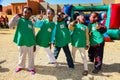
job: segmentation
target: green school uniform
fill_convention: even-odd
[[[49,47],[49,45],[51,41],[52,32],[55,26],[55,23],[53,22],[47,21],[49,20],[45,20],[44,19],[43,24],[41,28],[36,36],[36,39],[37,45],[44,47]]]
[[[86,47],[87,43],[86,42],[86,28],[88,27],[83,24],[79,24],[79,23],[75,25],[74,28],[72,36],[72,46],[74,46],[78,48],[82,47]]]
[[[33,29],[33,25],[31,21],[24,18],[20,18],[19,20],[15,34],[14,39],[13,41],[19,46],[29,46],[27,47],[31,46],[36,45],[35,37]]]
[[[104,37],[100,32],[96,30],[97,23],[91,23],[93,24],[89,24],[89,29],[91,33],[90,38],[90,45],[93,46],[99,44],[100,44],[104,41]]]
[[[57,22],[56,29],[55,41],[55,45],[59,47],[61,47],[65,46],[69,43],[71,42],[71,38],[70,33],[67,27],[66,26],[64,21],[60,22]]]

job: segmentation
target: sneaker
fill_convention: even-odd
[[[31,70],[30,71],[31,74],[35,74],[37,72],[34,70],[35,69]]]
[[[22,70],[22,68],[16,68],[15,72],[18,72]]]
[[[56,62],[50,62],[47,64],[54,64],[55,67],[59,67],[61,65]]]
[[[91,72],[97,74],[99,71],[99,69],[95,69]]]
[[[75,69],[73,67],[69,67],[70,72],[71,71]]]
[[[88,71],[86,70],[84,71],[83,71],[82,75],[87,76],[88,75]]]

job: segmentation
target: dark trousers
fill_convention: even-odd
[[[65,54],[66,58],[69,68],[74,68],[73,59],[72,59],[70,51],[68,45],[67,45],[63,47],[60,47],[55,46],[54,55],[57,60],[57,58],[61,49],[62,48],[63,48],[63,50]]]
[[[101,66],[102,66],[103,54],[104,53],[104,45],[105,43],[104,42],[98,45],[95,46],[90,46],[89,50],[88,50],[88,56],[90,61],[94,62],[94,67],[95,69],[101,69]],[[95,62],[94,61],[95,61]]]

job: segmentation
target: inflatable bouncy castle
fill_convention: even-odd
[[[111,5],[107,5],[93,6],[77,6],[65,5],[64,8],[64,12],[73,19],[74,19],[74,14],[76,11],[81,12],[86,12],[90,11],[88,12],[95,11],[96,11],[100,13],[100,19],[101,23],[105,25],[107,29],[107,31],[104,35],[106,41],[110,41],[111,39],[109,38],[116,39],[120,38],[120,29],[119,31],[120,27],[120,14],[119,16],[120,12],[120,4],[109,4]],[[88,18],[90,14],[86,14],[86,15]],[[87,21],[85,22],[90,22],[88,21]]]

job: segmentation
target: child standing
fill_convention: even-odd
[[[18,45],[19,54],[19,58],[18,67],[16,68],[16,72],[18,72],[22,70],[24,68],[25,68],[26,53],[28,53],[28,68],[31,73],[31,74],[35,74],[34,65],[34,52],[33,54],[34,50],[34,47],[36,44],[34,32],[33,25],[31,21],[29,19],[32,13],[32,9],[29,7],[24,7],[23,10],[23,15],[18,21],[17,27],[14,38],[14,42]]]
[[[74,66],[73,61],[71,55],[68,45],[71,41],[71,38],[70,33],[67,27],[66,26],[65,22],[63,16],[64,18],[64,14],[61,12],[59,12],[57,18],[57,22],[56,27],[54,31],[55,33],[54,32],[55,46],[54,55],[57,60],[57,58],[62,47],[65,53],[65,55],[67,59],[66,58],[69,68],[72,68],[73,70]]]
[[[52,52],[53,51],[51,51],[49,46],[51,45],[52,33],[55,26],[55,22],[54,24],[53,19],[55,15],[55,14],[54,10],[51,8],[47,10],[47,14],[48,20],[42,20],[44,14],[42,11],[39,17],[39,19],[37,19],[37,20],[34,24],[34,26],[40,28],[39,32],[37,33],[36,38],[37,45],[38,45],[45,48],[45,52],[46,51],[48,55],[49,63],[55,64],[57,67],[57,63],[55,58]]]
[[[81,54],[82,59],[84,63],[84,70],[82,74],[85,75],[89,74],[88,73],[88,66],[87,62],[86,51],[84,50],[87,50],[89,45],[89,33],[88,28],[85,24],[84,26],[85,20],[85,18],[83,14],[79,14],[81,15],[77,16],[77,21],[74,21],[70,23],[69,28],[69,29],[73,30],[73,32],[71,36],[72,36],[72,53],[73,61],[75,61],[75,54],[77,50],[79,50]]]
[[[97,23],[98,19],[98,13],[94,12],[92,12],[89,19],[90,19],[89,29],[90,35],[90,47],[88,51],[89,60],[92,62],[94,62],[94,71],[93,69],[92,73],[97,73],[101,70],[103,58],[104,46],[104,38],[102,34],[105,32],[106,32],[106,28],[103,26]],[[95,58],[95,62],[94,60]]]

